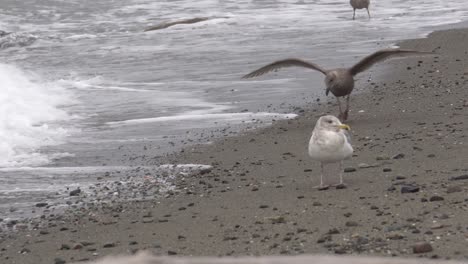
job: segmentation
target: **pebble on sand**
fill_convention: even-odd
[[[430,252],[434,250],[433,249],[431,245],[427,242],[420,242],[418,243],[417,243],[412,246],[413,252],[413,253],[417,254]]]

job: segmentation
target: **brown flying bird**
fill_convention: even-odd
[[[370,20],[370,15],[369,8],[370,0],[350,0],[350,4],[353,8],[353,20],[355,19],[355,15],[356,9],[364,9],[364,7],[367,11]]]
[[[337,98],[339,110],[340,111],[339,118],[342,120],[347,120],[348,116],[350,95],[354,87],[354,76],[368,69],[376,63],[393,56],[401,56],[419,54],[434,54],[431,52],[422,52],[413,50],[395,49],[382,49],[366,57],[350,68],[340,68],[328,70],[324,69],[316,64],[297,59],[291,58],[274,62],[258,69],[242,77],[243,78],[249,78],[256,77],[277,69],[285,67],[299,66],[319,71],[325,75],[326,95],[330,92]],[[343,113],[339,97],[346,97],[346,108]]]

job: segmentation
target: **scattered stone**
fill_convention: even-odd
[[[36,203],[36,205],[34,206],[39,207],[44,207],[48,205],[48,203],[44,202],[39,202],[41,203]]]
[[[321,236],[317,241],[318,244],[323,243],[327,241],[331,241],[332,237],[331,239],[331,235],[327,234],[325,234]]]
[[[276,216],[278,217],[271,217],[270,220],[272,224],[275,224],[286,223],[286,221],[285,217],[281,216]]]
[[[358,226],[358,223],[354,221],[347,221],[345,224],[345,226],[350,227],[354,227]]]
[[[72,248],[72,249],[77,250],[84,248],[82,247],[84,246],[80,243],[77,243],[73,245]]]
[[[377,156],[376,159],[377,161],[386,160],[390,160],[390,157],[382,155],[381,156]]]
[[[393,232],[395,233],[390,233],[392,234],[387,235],[387,239],[394,240],[400,240],[406,237],[402,234],[398,232]]]
[[[340,234],[340,232],[337,228],[333,228],[329,230],[327,234],[333,235],[334,234]]]
[[[412,246],[413,252],[413,253],[417,254],[430,252],[434,250],[433,249],[431,245],[429,243],[425,242],[421,242],[417,243]]]
[[[435,196],[430,197],[429,201],[431,202],[438,201],[443,201],[444,199],[443,197],[435,195]]]
[[[103,246],[103,248],[112,248],[116,246],[115,243],[109,242],[110,243],[105,243]]]
[[[405,157],[405,154],[401,153],[398,154],[392,157],[392,159],[401,159]]]
[[[459,176],[453,177],[452,177],[449,179],[453,181],[458,180],[468,180],[468,174]]]
[[[27,248],[24,248],[20,250],[19,253],[22,254],[27,254],[31,252],[32,251]]]
[[[393,170],[390,168],[383,168],[383,172],[390,172]]]
[[[401,189],[401,193],[414,193],[419,192],[420,188],[416,186],[405,185],[407,186],[402,186]]]
[[[348,167],[344,169],[344,172],[347,173],[355,172],[356,170],[356,169],[352,167]]]
[[[336,248],[334,252],[336,254],[346,254],[347,252],[345,248],[343,247],[338,247],[340,248]]]
[[[450,186],[448,187],[447,188],[447,193],[452,193],[464,191],[463,190],[460,186]]]
[[[60,248],[60,250],[70,250],[70,246],[66,244],[62,244]]]
[[[177,255],[177,252],[170,250],[167,251],[168,255]]]
[[[80,188],[76,188],[78,189],[73,190],[68,194],[71,196],[77,196],[81,193],[81,189]]]
[[[369,168],[373,167],[373,166],[366,163],[361,163],[357,166],[360,168]]]
[[[87,246],[94,245],[95,243],[94,242],[86,241],[82,241],[79,243],[86,247]]]
[[[54,261],[55,264],[65,264],[66,262],[66,261],[60,258],[55,258]]]
[[[444,225],[439,223],[436,223],[432,225],[431,228],[432,229],[440,229],[444,227]]]

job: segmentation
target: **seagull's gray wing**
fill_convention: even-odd
[[[317,65],[313,63],[310,63],[299,59],[289,58],[291,59],[287,59],[274,62],[258,69],[242,77],[243,78],[249,78],[256,77],[277,69],[286,67],[290,67],[294,66],[303,67],[311,69],[316,70],[324,74],[326,74],[326,70]]]
[[[368,69],[375,64],[388,58],[396,56],[416,55],[435,54],[431,52],[423,52],[414,50],[396,49],[384,49],[376,52],[364,58],[356,64],[350,68],[350,74],[355,75]]]

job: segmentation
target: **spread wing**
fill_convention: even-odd
[[[396,49],[384,49],[376,52],[364,58],[352,67],[350,69],[350,74],[355,75],[368,69],[375,64],[388,58],[398,56],[418,55],[431,54],[435,54],[431,52],[423,52],[414,50]]]
[[[321,72],[321,73],[326,74],[326,70],[317,65],[313,63],[310,63],[299,59],[289,58],[291,59],[287,59],[274,62],[258,69],[242,77],[243,78],[249,78],[256,77],[280,68],[297,66],[299,67],[303,67],[315,70]]]

